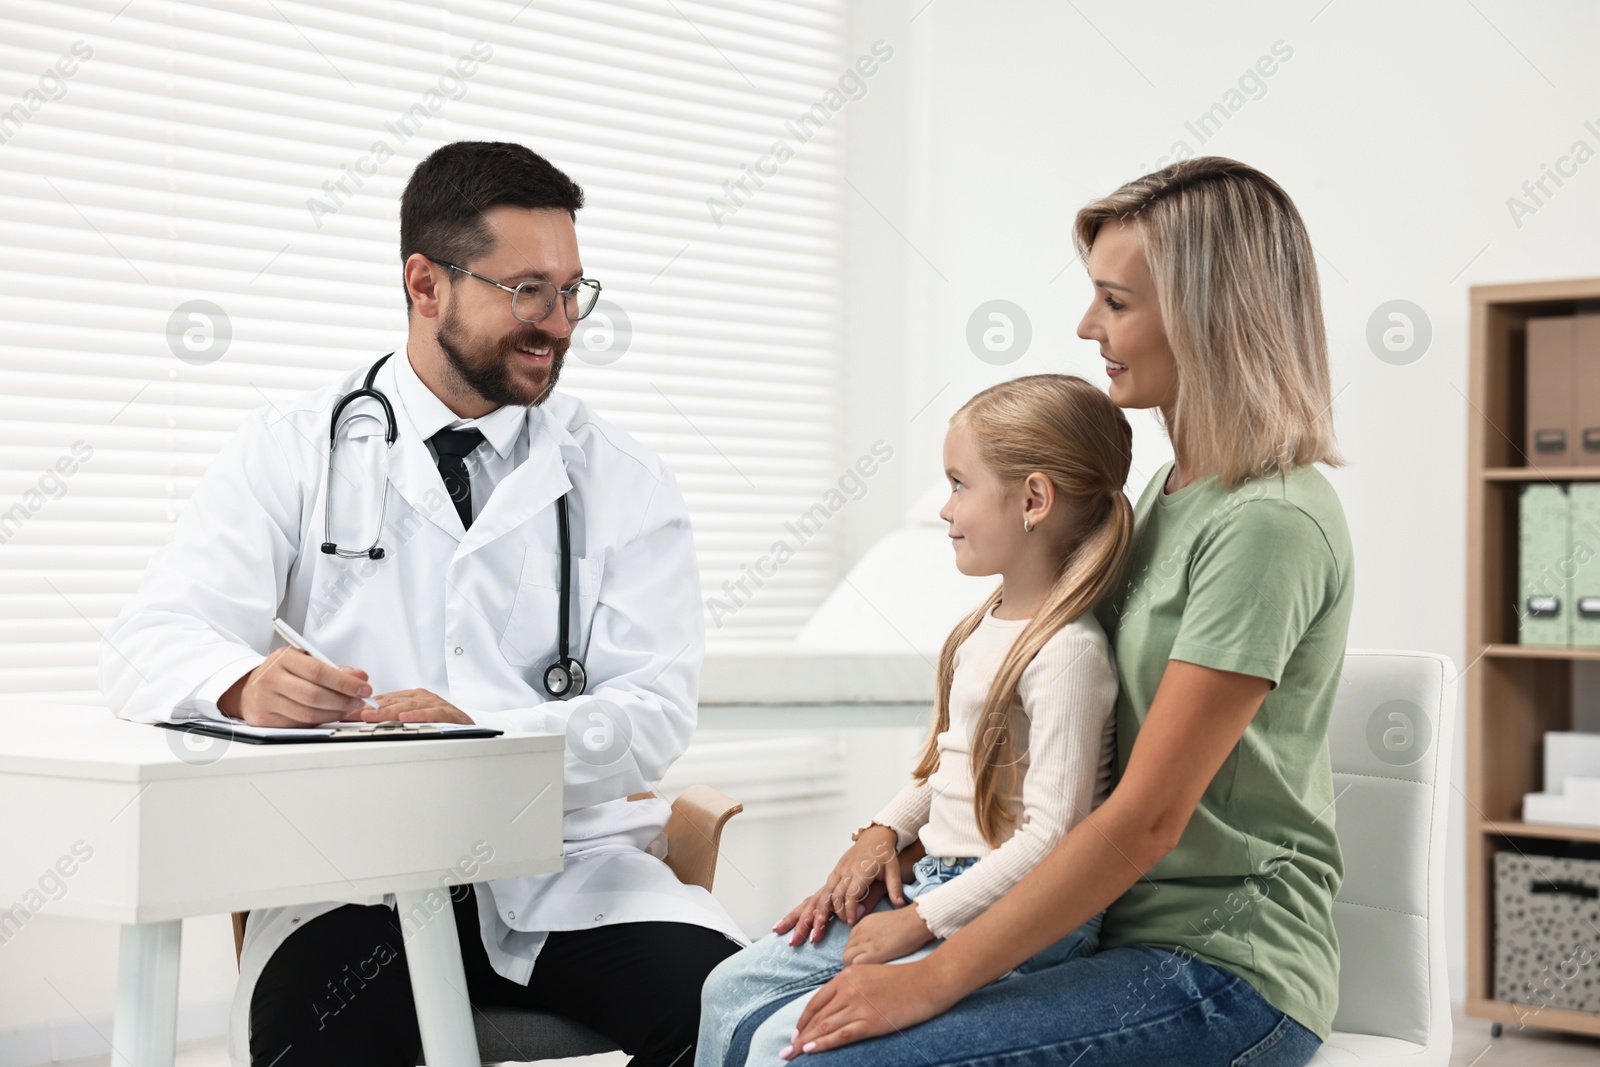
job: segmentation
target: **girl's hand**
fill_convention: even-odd
[[[822,887],[773,924],[773,934],[789,934],[789,945],[820,942],[830,920],[835,914],[850,925],[874,908],[886,892],[899,905],[907,901],[901,890],[901,858],[893,852],[900,835],[884,825],[875,825],[864,830],[837,863]]]
[[[827,890],[823,889],[809,896],[773,926],[773,932],[781,934],[793,930],[787,942],[792,948],[808,941],[814,944],[822,938],[831,917]]]
[[[777,922],[772,929],[777,933],[792,932],[788,944],[796,946],[807,940],[815,943],[821,939],[832,916],[836,915],[851,925],[872,909],[885,891],[898,904],[904,904],[901,863],[895,852],[897,833],[888,827],[873,826],[861,832],[853,846],[840,859],[824,886]]]
[[[917,950],[933,939],[933,934],[922,919],[915,903],[910,906],[893,911],[875,913],[865,916],[851,932],[843,956],[846,967],[857,964],[887,963]]]
[[[863,902],[874,882],[882,880],[889,896],[898,906],[905,903],[896,848],[899,835],[891,828],[874,824],[861,832],[855,843],[839,860],[822,891],[828,895],[831,913],[852,926],[868,911]]]
[[[786,1060],[802,1053],[826,1051],[872,1037],[903,1030],[938,1016],[958,1002],[965,993],[938,980],[931,957],[906,964],[852,965],[828,982],[810,999],[797,1025],[798,1038],[779,1055]]]

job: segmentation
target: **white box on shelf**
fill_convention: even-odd
[[[1563,781],[1563,792],[1570,810],[1576,814],[1586,816],[1593,822],[1600,823],[1600,777],[1582,776],[1567,776]]]
[[[1528,823],[1562,823],[1566,821],[1567,808],[1565,796],[1559,793],[1540,792],[1524,794],[1522,813],[1522,821]]]
[[[1551,731],[1544,734],[1544,792],[1548,794],[1561,794],[1567,777],[1600,777],[1600,733],[1565,731]]]
[[[1522,818],[1524,822],[1576,826],[1600,826],[1600,810],[1593,808],[1584,809],[1574,804],[1570,798],[1560,793],[1531,793],[1524,795]]]

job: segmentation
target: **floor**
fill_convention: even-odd
[[[1463,1017],[1457,1008],[1451,1067],[1600,1067],[1600,1039],[1580,1038],[1529,1030],[1519,1032],[1508,1026],[1501,1038],[1490,1038],[1488,1022]],[[175,1067],[228,1067],[225,1042],[219,1039],[185,1046],[179,1050]],[[622,1052],[560,1061],[564,1067],[623,1067],[628,1059]],[[107,1067],[108,1058],[72,1061],[62,1067]]]
[[[1500,1038],[1491,1038],[1489,1022],[1464,1017],[1458,1005],[1454,1011],[1454,1036],[1450,1067],[1600,1067],[1600,1039],[1537,1031],[1531,1028],[1520,1031],[1508,1024]]]
[[[229,1067],[225,1038],[181,1045],[175,1058],[174,1067]],[[558,1061],[562,1067],[625,1067],[629,1057],[619,1052],[594,1056],[570,1058]],[[61,1062],[57,1067],[109,1067],[109,1056]]]

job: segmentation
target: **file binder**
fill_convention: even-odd
[[[1568,492],[1565,485],[1534,484],[1524,486],[1519,501],[1518,595],[1517,606],[1519,643],[1527,645],[1570,646],[1572,637],[1570,523]]]
[[[1571,644],[1578,647],[1600,647],[1600,482],[1573,482],[1569,489],[1569,499],[1572,580],[1570,590],[1572,610]]]
[[[1570,315],[1526,320],[1526,464],[1532,468],[1573,467],[1576,453],[1577,412],[1574,391],[1576,369],[1576,330],[1574,317]]]
[[[1574,391],[1576,410],[1577,439],[1574,443],[1574,464],[1581,466],[1600,466],[1600,314],[1584,314],[1575,317],[1574,360],[1576,378]]]

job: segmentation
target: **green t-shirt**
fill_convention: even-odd
[[[1121,775],[1170,659],[1269,679],[1274,687],[1205,791],[1177,846],[1110,907],[1103,923],[1102,948],[1144,943],[1189,953],[1244,978],[1275,1007],[1326,1039],[1338,1000],[1338,949],[1331,908],[1344,871],[1334,825],[1334,798],[1327,733],[1344,657],[1352,599],[1352,550],[1341,504],[1327,479],[1312,466],[1298,467],[1224,491],[1214,475],[1164,495],[1170,463],[1152,479],[1135,507],[1135,535],[1126,583],[1096,610],[1115,651],[1120,691],[1117,704],[1117,777]]]

